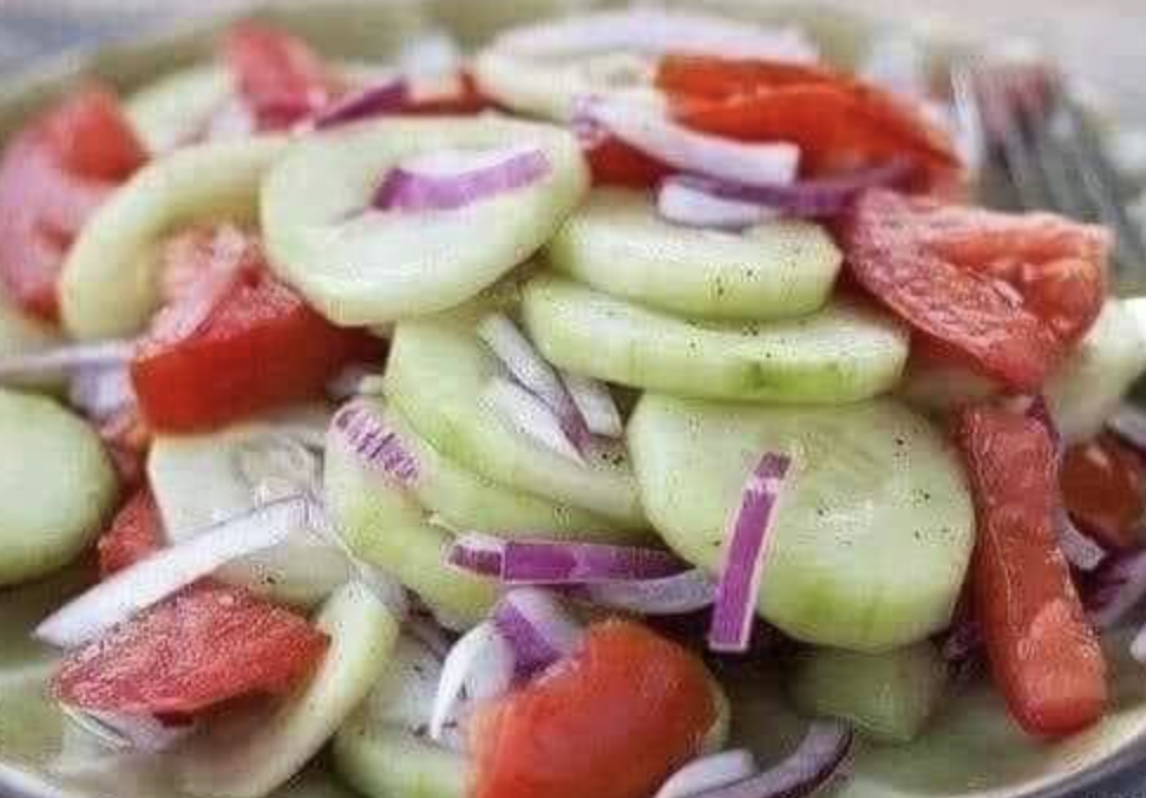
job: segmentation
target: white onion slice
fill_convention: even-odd
[[[493,47],[514,55],[551,58],[620,50],[657,54],[673,51],[681,53],[800,62],[813,62],[819,57],[815,44],[798,28],[765,28],[714,16],[697,13],[638,8],[630,10],[587,14],[520,27],[497,38]]]
[[[583,103],[578,115],[606,129],[618,138],[659,161],[681,170],[751,186],[780,186],[790,184],[795,180],[800,160],[800,149],[796,144],[788,142],[762,143],[746,143],[694,131],[668,120],[661,111],[632,102],[591,98]]]
[[[1146,626],[1142,626],[1130,645],[1130,652],[1133,658],[1142,664],[1146,663]]]
[[[517,383],[501,377],[493,377],[485,387],[481,399],[490,409],[516,431],[526,436],[550,451],[575,463],[585,465],[583,457],[564,429],[560,419],[546,402]]]
[[[657,209],[662,218],[675,223],[689,226],[731,230],[738,230],[771,221],[780,217],[780,211],[766,205],[725,198],[700,190],[682,181],[667,180],[662,182],[658,195]]]
[[[92,344],[74,344],[32,353],[9,355],[0,357],[0,384],[13,380],[41,377],[61,372],[73,373],[79,370],[123,367],[131,360],[136,345],[131,341],[106,341]]]
[[[582,627],[566,613],[557,600],[546,591],[533,588],[518,588],[507,593],[493,611],[492,622],[510,644],[515,657],[516,675],[523,679],[528,679],[555,662],[576,652],[582,642],[584,633]]]
[[[481,700],[499,695],[511,685],[514,677],[514,656],[510,645],[491,622],[486,622],[477,626],[460,639],[446,657],[429,724],[429,737],[438,743],[444,739],[446,725],[454,716],[462,694],[466,691],[470,699]]]
[[[582,418],[585,426],[592,434],[614,439],[622,438],[624,431],[623,420],[611,392],[606,384],[598,380],[569,372],[560,371],[560,376],[568,395]]]
[[[689,763],[670,777],[656,794],[655,798],[690,798],[703,792],[747,779],[755,775],[757,771],[754,758],[750,752],[744,749],[737,749],[699,758]]]
[[[727,541],[709,636],[709,646],[716,652],[745,652],[748,648],[760,584],[771,547],[773,526],[784,482],[791,465],[790,457],[769,451],[763,455],[744,486],[740,505]]]
[[[415,212],[455,210],[498,195],[524,188],[546,177],[552,169],[547,155],[540,147],[532,145],[517,145],[484,150],[442,150],[410,158],[389,171],[373,197],[372,206],[381,211]]]
[[[37,638],[57,647],[68,649],[87,643],[142,611],[235,560],[283,543],[309,520],[308,500],[301,497],[293,497],[255,509],[240,516],[223,521],[177,545],[162,550],[112,576],[65,605],[38,626],[34,633]]]
[[[588,585],[578,589],[577,595],[596,605],[651,616],[687,614],[712,606],[716,598],[716,584],[701,569],[694,569],[673,576],[653,579],[623,580]]]
[[[152,716],[130,716],[117,713],[83,709],[61,704],[61,712],[79,728],[86,732],[111,749],[123,751],[132,750],[155,754],[169,750],[186,738],[198,727],[192,722],[179,725],[166,725]]]
[[[69,385],[69,403],[89,417],[98,421],[104,420],[127,408],[135,406],[137,401],[129,370],[125,364],[98,368],[83,368],[75,371]]]

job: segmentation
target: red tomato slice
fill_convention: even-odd
[[[150,608],[98,640],[67,655],[53,681],[53,693],[64,705],[129,714],[192,715],[233,699],[256,694],[283,694],[311,672],[327,648],[328,638],[296,614],[255,597],[242,589],[203,581]]]
[[[53,321],[57,314],[56,278],[71,242],[91,213],[102,203],[110,191],[145,161],[144,151],[112,95],[100,87],[90,87],[77,92],[15,135],[0,161],[0,283],[23,310]]]
[[[828,175],[883,164],[898,159],[912,159],[921,166],[920,186],[952,193],[961,180],[963,168],[950,138],[915,106],[885,90],[821,67],[764,61],[673,55],[661,60],[656,84],[672,96],[676,115],[682,123],[702,131],[743,140],[796,142],[802,148],[804,172],[813,175]]]
[[[664,177],[672,173],[672,169],[625,143],[611,136],[606,136],[585,149],[585,153],[595,185],[618,185],[636,188],[646,188],[656,184]]]
[[[716,714],[705,668],[693,655],[637,623],[610,620],[589,629],[583,650],[523,689],[480,710],[469,727],[476,764],[476,781],[470,798],[649,798],[673,770],[695,755]]]
[[[330,74],[321,57],[304,41],[287,33],[265,25],[248,22],[236,25],[229,33],[224,43],[224,57],[234,76],[239,93],[256,116],[258,129],[262,131],[283,130],[325,106],[339,93],[340,87],[334,76]]]
[[[1098,640],[1087,623],[1066,562],[1059,549],[1053,524],[1058,501],[1057,452],[1043,423],[999,408],[973,407],[961,413],[956,435],[967,464],[978,517],[978,536],[972,564],[973,601],[986,643],[995,681],[1017,722],[1032,735],[1051,736],[1072,733],[1100,719],[1107,701],[1106,666]]]
[[[1094,321],[1104,300],[1106,252],[1098,228],[1047,214],[1010,215],[973,208],[947,205],[928,198],[914,198],[883,190],[871,190],[861,196],[841,222],[839,238],[854,279],[931,343],[934,350],[960,361],[1022,393],[1035,392],[1075,341]]]
[[[214,428],[266,409],[321,394],[325,382],[349,361],[379,355],[379,343],[365,333],[335,327],[310,308],[294,291],[278,281],[265,269],[263,254],[256,241],[229,230],[212,239],[208,252],[202,251],[204,277],[155,318],[148,336],[138,349],[131,366],[132,380],[144,418],[152,429],[174,432],[187,432]]]
[[[1069,512],[1081,527],[1108,548],[1120,550],[1144,547],[1145,493],[1145,459],[1111,435],[1105,434],[1092,441],[1069,448],[1063,459],[1060,476],[1064,502]]]
[[[101,537],[97,546],[100,576],[104,578],[143,559],[163,545],[163,532],[159,512],[151,493],[147,488],[141,488],[120,509],[109,528]]]

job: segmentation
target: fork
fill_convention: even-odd
[[[979,60],[955,66],[951,74],[954,110],[961,135],[977,165],[980,153],[990,143],[996,144],[1015,204],[1022,209],[1054,211],[1079,220],[1099,223],[1111,229],[1115,235],[1114,262],[1118,288],[1142,292],[1145,285],[1146,236],[1129,215],[1123,183],[1093,124],[1069,94],[1064,82],[1054,70],[1035,70],[1036,86],[1022,86],[1019,69],[997,67]]]

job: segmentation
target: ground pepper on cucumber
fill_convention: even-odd
[[[955,700],[948,686],[985,663],[1013,720],[1041,739],[1090,727],[1104,711],[1109,677],[1098,634],[1129,625],[1144,592],[1143,420],[1121,406],[1144,367],[1143,301],[1107,298],[1108,233],[1054,215],[994,213],[966,202],[966,144],[931,95],[912,97],[825,66],[804,34],[694,14],[650,10],[601,13],[515,28],[465,59],[443,37],[414,45],[386,69],[332,63],[286,32],[247,22],[225,34],[216,63],[173,75],[123,102],[102,86],[87,85],[31,120],[6,146],[0,169],[0,444],[0,586],[36,581],[96,549],[100,577],[38,626],[37,637],[62,651],[52,692],[72,720],[117,745],[170,755],[182,789],[202,798],[262,798],[331,744],[337,770],[354,787],[375,798],[767,798],[815,793],[845,768],[856,736],[893,744],[912,740]],[[811,727],[793,754],[762,762],[730,738],[723,662],[774,659]],[[1131,628],[1132,653],[1143,661],[1143,631]]]

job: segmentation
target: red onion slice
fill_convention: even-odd
[[[485,387],[481,399],[491,410],[514,430],[541,445],[546,449],[579,465],[585,465],[585,461],[580,451],[571,440],[560,418],[545,401],[516,382],[500,377],[494,377]]]
[[[587,585],[576,590],[576,596],[600,606],[648,616],[680,615],[702,610],[714,604],[716,597],[716,584],[701,570],[693,569],[673,576],[653,579],[625,580]]]
[[[235,560],[283,543],[297,530],[310,523],[309,502],[305,497],[293,497],[260,507],[240,516],[223,521],[177,545],[162,550],[112,576],[63,606],[36,628],[35,637],[59,648],[70,649],[91,641],[140,612]]]
[[[622,438],[624,431],[623,421],[618,408],[607,385],[595,379],[563,371],[559,374],[568,394],[582,419],[587,430],[596,435],[613,439]]]
[[[655,798],[692,798],[713,789],[726,786],[746,780],[757,774],[756,765],[752,754],[744,749],[735,749],[694,760],[670,777],[656,794]]]
[[[714,174],[701,170],[689,170],[696,174],[676,175],[663,180],[660,196],[666,191],[677,189],[695,196],[705,195],[718,203],[726,203],[727,212],[736,221],[737,209],[756,205],[786,215],[807,218],[827,218],[839,214],[858,193],[869,188],[898,185],[912,173],[913,165],[908,161],[899,160],[880,166],[837,177],[797,181],[785,180],[772,182],[756,183],[739,174],[732,176]],[[750,209],[740,212],[752,215]],[[672,220],[690,222],[684,218]]]
[[[843,768],[851,754],[853,735],[850,727],[841,721],[818,721],[813,723],[796,751],[778,765],[756,776],[737,783],[698,793],[691,798],[801,798],[817,791]]]
[[[1142,454],[1146,451],[1146,422],[1144,414],[1139,410],[1130,406],[1125,406],[1110,419],[1107,425],[1108,429],[1128,445]]]
[[[522,679],[528,679],[558,661],[575,653],[580,646],[584,633],[582,627],[567,614],[556,599],[545,591],[531,588],[519,588],[506,593],[493,612],[492,622],[511,645],[515,658],[517,676]]]
[[[1118,554],[1108,561],[1091,576],[1085,601],[1089,619],[1097,629],[1105,630],[1115,627],[1132,611],[1143,602],[1146,590],[1146,553],[1142,550]]]
[[[694,131],[668,120],[660,110],[630,102],[590,98],[583,103],[578,113],[579,125],[595,125],[608,131],[616,137],[659,161],[681,170],[714,178],[756,186],[782,186],[794,181],[799,166],[800,150],[796,144],[787,142],[767,143],[746,143]]]
[[[661,217],[673,223],[689,226],[727,230],[742,230],[748,227],[766,223],[780,217],[780,211],[776,208],[766,205],[725,198],[700,189],[684,181],[669,179],[662,182],[658,193],[657,210]]]
[[[59,373],[72,374],[84,370],[123,367],[133,358],[135,344],[130,341],[106,341],[92,344],[74,344],[32,353],[9,355],[0,357],[0,385],[8,381],[48,376]]]
[[[590,585],[623,580],[659,579],[681,573],[685,570],[681,561],[667,552],[646,548],[543,539],[535,540],[503,540],[485,535],[465,534],[457,537],[447,554],[449,563],[489,576],[499,575],[505,585]]]
[[[444,150],[415,157],[396,166],[388,173],[373,197],[372,206],[383,211],[417,212],[455,210],[498,195],[524,188],[546,177],[551,169],[547,154],[537,146],[515,146],[484,150]]]
[[[454,566],[486,576],[499,577],[502,572],[504,561],[505,541],[496,537],[475,533],[468,533],[457,537],[448,551],[447,562]]]
[[[600,52],[627,51],[657,54],[673,51],[681,53],[813,63],[819,55],[815,45],[799,28],[765,28],[705,14],[644,8],[587,14],[520,27],[498,38],[494,47],[513,55],[550,58]]]
[[[310,124],[311,129],[325,130],[382,115],[402,110],[409,101],[410,93],[407,81],[402,78],[392,78],[385,81],[348,94],[338,99],[319,111]]]
[[[428,734],[433,741],[442,742],[447,724],[454,716],[463,694],[470,700],[485,700],[500,695],[512,685],[515,661],[511,646],[490,621],[477,626],[462,637],[447,655],[433,705]]]
[[[710,649],[721,652],[743,652],[748,650],[759,587],[770,551],[772,529],[784,481],[791,466],[791,459],[785,455],[769,452],[763,455],[745,485],[738,510],[727,543],[709,637]]]
[[[369,406],[361,402],[353,401],[339,410],[334,417],[332,423],[333,428],[364,463],[404,486],[412,486],[420,477],[420,465],[415,455],[405,444],[397,432],[387,427]]]
[[[1096,541],[1081,530],[1064,507],[1062,505],[1057,511],[1056,523],[1057,541],[1060,549],[1068,563],[1078,570],[1084,572],[1092,572],[1105,560],[1108,552]]]

